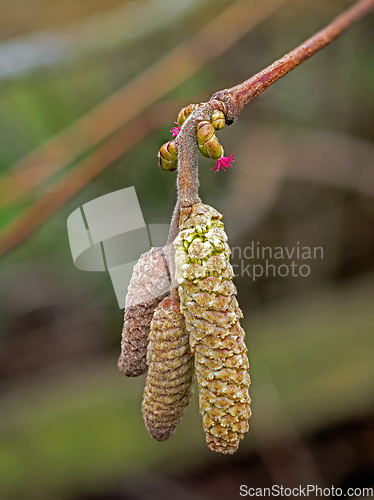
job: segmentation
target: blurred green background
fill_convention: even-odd
[[[165,0],[58,0],[0,0],[0,305],[0,499],[66,500],[215,499],[239,498],[240,484],[265,487],[271,484],[374,487],[374,22],[372,14],[328,47],[281,80],[250,104],[232,127],[225,127],[219,135],[227,155],[235,153],[236,161],[231,171],[212,173],[212,160],[200,159],[201,198],[222,212],[231,247],[243,249],[253,243],[273,247],[323,247],[323,259],[308,260],[311,271],[308,277],[249,277],[244,271],[236,280],[251,364],[253,411],[251,431],[233,457],[215,456],[206,449],[196,394],[180,427],[170,440],[161,444],[148,437],[140,410],[145,376],[128,380],[117,371],[123,311],[119,310],[108,273],[81,272],[73,266],[66,229],[68,214],[88,201],[121,188],[135,186],[146,223],[169,223],[175,200],[175,173],[163,172],[157,165],[157,149],[171,137],[169,131],[181,107],[208,99],[216,91],[241,82],[299,44],[353,3],[345,0],[248,0],[242,3],[245,21],[227,13],[237,2],[218,0],[173,2]],[[122,109],[116,114],[110,100],[131,94],[128,85],[178,46],[198,40],[191,57],[176,57],[164,79],[152,80],[153,100],[148,94],[132,100],[136,109],[128,123]],[[224,26],[210,42],[198,39],[199,30],[219,16]],[[91,113],[99,106],[102,113],[95,122]],[[232,263],[242,266],[237,250]],[[261,258],[247,264],[266,264]]]

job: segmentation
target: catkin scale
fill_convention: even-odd
[[[148,337],[153,314],[157,306],[166,295],[170,288],[170,281],[168,267],[162,248],[151,248],[149,251],[142,255],[133,270],[133,274],[129,285],[127,294],[121,345],[121,354],[118,361],[118,368],[125,375],[134,377],[143,374],[147,368],[146,360],[148,341]]]
[[[143,397],[142,412],[146,427],[152,437],[159,441],[164,441],[174,434],[176,427],[182,419],[189,403],[193,392],[194,367],[189,345],[189,337],[186,331],[184,318],[180,311],[179,302],[170,298],[164,298],[155,310],[151,326],[147,355],[148,372]]]
[[[245,334],[239,323],[242,313],[235,298],[236,288],[232,281],[233,271],[229,261],[230,250],[219,212],[210,206],[200,203],[181,210],[180,223],[180,232],[174,243],[175,251],[176,280],[178,284],[181,303],[181,311],[185,317],[187,329],[190,335],[190,348],[195,357],[195,367],[199,390],[199,404],[208,447],[212,451],[226,454],[235,452],[241,440],[249,429],[248,422],[250,415],[250,401],[248,390],[250,384],[248,359],[246,355]]]

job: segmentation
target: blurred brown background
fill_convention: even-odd
[[[157,164],[157,150],[168,138],[180,107],[207,99],[216,91],[246,79],[306,39],[354,2],[346,0],[242,0],[242,16],[235,11],[237,2],[218,0],[173,2],[165,0],[59,0],[0,0],[0,253],[0,446],[0,499],[76,500],[217,499],[239,498],[239,485],[257,486],[313,484],[330,487],[374,487],[374,91],[374,15],[369,16],[320,53],[275,84],[246,108],[236,123],[218,134],[227,154],[235,153],[236,162],[230,171],[213,174],[211,161],[201,158],[201,198],[222,212],[232,247],[243,249],[254,243],[264,247],[323,247],[323,257],[307,261],[311,271],[308,277],[250,277],[244,272],[236,280],[251,364],[253,411],[252,428],[234,457],[214,456],[205,447],[196,394],[174,438],[160,444],[147,435],[140,410],[144,378],[126,379],[117,370],[122,320],[108,273],[81,272],[73,266],[65,224],[69,213],[88,201],[121,188],[135,186],[147,224],[169,222],[175,198],[175,174],[162,171]],[[191,51],[170,54],[181,43]],[[245,261],[245,265],[264,264],[264,258]],[[242,266],[237,252],[232,263]],[[205,25],[213,26],[207,39]]]

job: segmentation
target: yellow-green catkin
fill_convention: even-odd
[[[156,309],[152,320],[147,355],[148,373],[143,398],[142,412],[146,427],[151,436],[159,441],[164,441],[174,434],[177,425],[181,422],[191,398],[193,391],[194,367],[189,345],[189,337],[185,327],[185,321],[183,316],[180,312],[179,302],[170,298],[165,298]]]
[[[199,391],[199,404],[208,447],[212,451],[226,454],[235,452],[241,440],[249,429],[248,420],[251,414],[248,389],[250,384],[248,359],[246,353],[245,334],[239,323],[242,314],[235,296],[236,288],[233,282],[233,269],[229,262],[230,249],[228,245],[221,214],[210,206],[200,203],[181,210],[180,223],[180,232],[175,241],[175,254],[176,280],[179,285],[179,293],[181,301],[181,311],[185,317],[187,329],[190,335],[191,353],[195,355],[195,368]]]

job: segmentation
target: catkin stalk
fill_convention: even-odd
[[[229,261],[230,250],[220,213],[208,205],[198,203],[191,207],[182,209],[180,219],[180,232],[175,241],[175,260],[176,274],[181,302],[181,311],[185,317],[187,329],[190,335],[191,352],[195,355],[195,366],[199,392],[199,404],[208,447],[212,451],[226,454],[235,452],[241,440],[249,429],[248,420],[251,414],[248,390],[250,384],[248,359],[246,353],[245,334],[238,320],[243,316],[235,296],[236,290],[232,280],[233,271]]]
[[[152,317],[155,310],[158,305],[168,292],[170,288],[170,281],[167,263],[162,248],[152,248],[141,256],[134,268],[132,277],[129,285],[127,294],[121,345],[121,354],[118,361],[118,368],[125,375],[133,377],[143,374],[147,368],[146,357],[147,353],[148,339]]]
[[[142,411],[145,424],[151,436],[159,441],[164,441],[174,434],[177,425],[181,422],[191,398],[193,391],[192,387],[194,376],[194,368],[189,346],[189,340],[185,325],[184,317],[180,312],[179,302],[170,298],[165,298],[156,309],[154,315],[151,326],[147,356],[148,372],[143,397]]]

